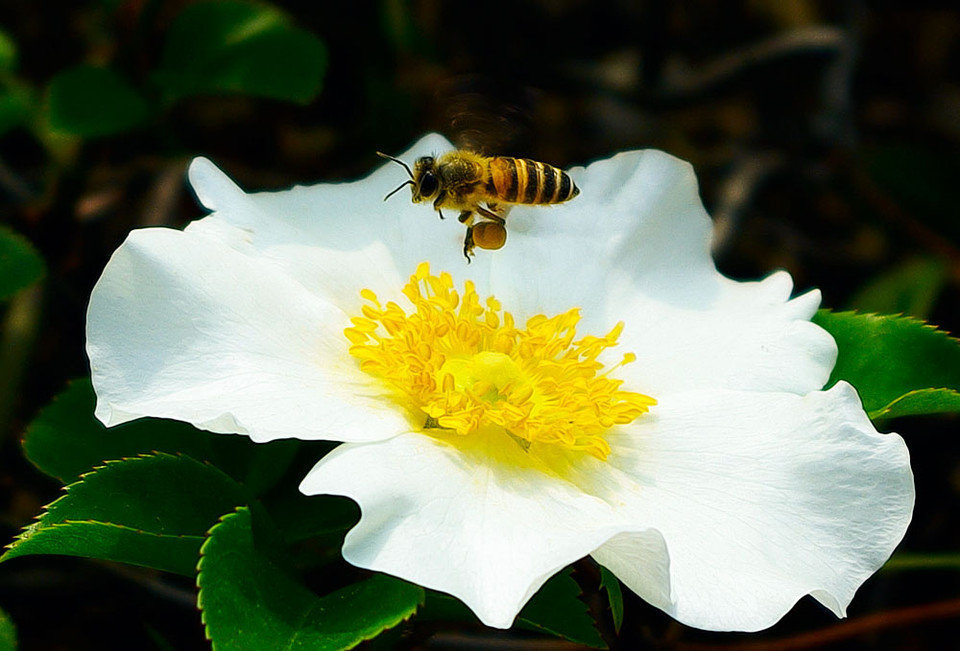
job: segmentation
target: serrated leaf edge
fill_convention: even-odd
[[[72,520],[67,520],[57,523],[43,523],[43,519],[55,505],[69,497],[70,490],[84,482],[88,476],[91,476],[113,464],[124,462],[137,462],[145,459],[156,458],[183,458],[217,469],[208,462],[198,460],[190,456],[178,453],[174,454],[160,451],[151,453],[141,453],[134,457],[123,457],[118,459],[106,460],[100,465],[85,473],[81,474],[77,480],[59,488],[64,493],[51,502],[43,506],[41,512],[33,517],[33,522],[24,526],[19,534],[2,548],[6,550],[0,557],[0,562],[7,558],[10,551],[24,540],[36,534],[39,530],[51,528],[65,524],[79,522],[99,523],[161,538],[202,538],[198,536],[191,536],[183,534],[174,535],[164,534],[138,529],[121,524],[90,519]]]
[[[949,331],[943,329],[936,325],[930,323],[924,319],[903,313],[898,313],[888,314],[872,312],[862,312],[858,310],[846,310],[836,311],[830,308],[820,308],[817,313],[824,313],[839,316],[845,316],[868,317],[883,321],[905,321],[911,324],[920,326],[922,328],[929,329],[960,346],[960,339]],[[818,325],[825,330],[829,331],[821,325],[816,323],[816,314],[812,318],[817,326]]]
[[[180,534],[176,535],[158,534],[114,523],[91,520],[68,520],[63,522],[47,525],[41,529],[35,530],[37,523],[32,524],[17,536],[12,542],[5,546],[6,551],[0,556],[0,563],[25,556],[42,555],[54,555],[103,560],[112,560],[101,557],[63,551],[59,552],[20,552],[19,550],[23,543],[36,535],[44,536],[57,529],[68,528],[77,524],[90,524],[131,532],[142,537],[147,537],[159,540],[194,540],[199,543],[203,537]],[[143,563],[112,559],[116,562],[168,572],[185,576],[190,575],[175,569],[173,565],[161,567]]]
[[[109,528],[114,528],[134,533],[140,535],[160,539],[192,539],[201,540],[202,536],[183,534],[162,534],[139,529],[116,523],[90,519],[82,519],[78,520],[69,520],[45,525],[42,529],[38,529],[39,522],[35,522],[27,526],[12,541],[3,547],[7,550],[0,558],[1,563],[9,557],[14,558],[20,555],[8,556],[13,551],[28,539],[43,532],[60,528],[65,528],[77,524],[93,524]]]
[[[197,595],[196,604],[201,616],[201,623],[203,626],[205,639],[210,642],[213,648],[214,642],[210,633],[203,601],[204,589],[201,583],[204,562],[206,558],[206,550],[211,539],[213,533],[218,527],[222,526],[227,519],[237,516],[241,509],[249,511],[248,506],[237,506],[233,512],[223,514],[213,526],[207,531],[203,542],[200,547],[198,560],[196,566],[196,575],[195,584],[197,588]]]
[[[227,519],[237,516],[241,510],[251,511],[248,506],[238,506],[233,512],[224,514],[208,531],[204,541],[200,548],[200,555],[196,566],[197,608],[200,610],[205,639],[211,642],[212,648],[216,651],[216,644],[210,635],[209,626],[206,620],[206,610],[203,605],[203,593],[204,589],[201,583],[204,562],[206,558],[206,549],[213,533],[218,527],[222,526]],[[411,619],[425,602],[425,592],[420,587],[420,597],[415,605],[408,613],[400,615],[369,636],[363,634],[349,646],[341,647],[345,650],[353,648],[365,641],[373,639],[383,632]],[[323,608],[319,603],[307,609],[301,621],[306,621],[315,608]],[[318,595],[314,595],[318,601],[323,598]]]
[[[871,420],[887,418],[886,414],[888,414],[896,404],[911,396],[914,396],[928,392],[935,392],[946,391],[953,395],[960,396],[960,392],[956,389],[947,387],[928,387],[926,388],[913,390],[903,394],[883,407],[869,412],[868,416]],[[957,413],[957,410],[949,410],[945,411],[933,411],[914,414],[909,414],[918,416],[951,413]],[[895,418],[898,416],[893,416],[889,418]]]
[[[518,614],[517,621],[522,621],[537,631],[545,632],[552,636],[591,648],[602,649],[608,649],[609,645],[605,641],[600,633],[597,622],[590,610],[590,606],[584,601],[585,592],[579,582],[573,578],[572,571],[561,572],[577,586],[578,591],[575,596],[578,602],[582,605],[584,613],[588,616],[591,621],[592,626],[602,643],[602,646],[594,647],[579,640],[573,640],[566,636],[550,628],[523,617],[522,612]]]

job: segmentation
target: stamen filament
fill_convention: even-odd
[[[421,263],[402,291],[414,308],[409,313],[392,301],[382,305],[374,292],[365,288],[359,293],[366,303],[344,332],[351,345],[349,350],[364,370],[388,384],[399,403],[413,414],[422,414],[425,430],[443,428],[465,437],[491,426],[502,428],[527,451],[533,444],[558,446],[605,459],[612,451],[604,436],[611,427],[628,424],[643,415],[656,401],[646,395],[621,389],[622,381],[608,377],[612,371],[636,360],[634,353],[626,353],[618,364],[605,370],[597,357],[617,343],[624,326],[620,322],[604,336],[587,335],[577,339],[576,327],[581,319],[579,307],[554,316],[534,315],[521,329],[493,296],[481,301],[472,282],[466,281],[462,295],[456,290],[450,273],[431,274],[429,264]]]

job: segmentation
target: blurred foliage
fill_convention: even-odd
[[[940,294],[946,286],[949,279],[949,270],[945,262],[939,259],[930,257],[908,259],[879,274],[859,289],[849,300],[849,307],[864,312],[898,314],[905,314],[926,319],[932,311]]]
[[[207,154],[247,188],[273,188],[366,174],[377,162],[374,151],[396,151],[431,129],[484,151],[528,156],[566,167],[637,146],[661,148],[693,162],[716,227],[715,251],[721,270],[736,278],[754,278],[780,267],[790,270],[799,289],[821,287],[825,305],[906,314],[960,332],[960,222],[953,194],[960,153],[960,11],[942,3],[776,0],[599,3],[582,0],[496,0],[485,5],[401,0],[353,3],[126,0],[28,3],[0,0],[0,294],[5,298],[0,359],[0,405],[3,517],[8,540],[59,493],[54,477],[69,484],[108,458],[141,465],[172,463],[166,452],[216,464],[242,492],[217,538],[240,549],[250,522],[274,522],[295,560],[315,540],[337,540],[356,518],[356,509],[344,500],[306,502],[289,483],[324,451],[283,444],[256,449],[232,437],[205,436],[185,426],[145,421],[106,431],[92,419],[90,383],[69,379],[87,376],[83,334],[86,299],[108,257],[133,227],[182,224],[202,214],[184,188],[183,173],[192,155]],[[206,648],[191,581],[118,566],[36,557],[3,564],[0,579],[0,643],[9,620],[16,622],[23,649]],[[846,648],[871,648],[880,630],[888,648],[929,648],[953,630],[943,614],[960,593],[960,572],[941,572],[935,583],[904,570],[879,576],[860,589],[851,617],[930,602],[931,606],[849,633],[814,606],[803,602],[774,628],[749,642],[774,641],[813,629],[845,635]],[[960,548],[960,448],[955,418],[911,418],[893,421],[910,446],[919,495],[915,521],[902,546],[912,559],[941,559]],[[600,617],[601,634],[612,640],[622,597],[622,647],[735,646],[740,638],[685,629],[626,591],[618,598],[608,578],[579,567],[576,577],[594,616],[611,604],[613,618]],[[870,403],[882,411],[910,392],[910,378],[944,375],[944,392],[911,397],[895,409],[955,399],[952,352],[933,350],[918,369],[891,349],[890,362],[902,369],[900,393]],[[400,645],[448,648],[481,631],[463,622],[448,628],[399,629],[393,640]],[[310,589],[326,595],[357,580],[354,570],[332,558]],[[880,319],[873,326],[916,334],[917,322]],[[110,465],[88,476],[98,483],[130,466]],[[88,513],[76,527],[115,532]],[[840,351],[866,345],[854,330]],[[49,620],[50,595],[57,595],[59,620]],[[241,510],[262,503],[270,519]],[[869,367],[837,372],[859,374],[869,388]],[[296,516],[314,507],[309,524]]]
[[[122,133],[144,124],[149,117],[150,111],[146,100],[124,79],[112,69],[81,64],[62,71],[50,82],[48,96],[50,130],[88,138]]]
[[[15,651],[17,648],[17,639],[15,626],[5,611],[0,610],[0,651]]]
[[[14,232],[7,226],[0,224],[0,300],[5,299],[35,282],[44,274],[44,264],[42,259],[28,240]]]
[[[326,67],[326,52],[321,40],[310,32],[292,25],[287,17],[272,7],[241,2],[219,2],[199,2],[186,7],[176,18],[167,37],[161,62],[153,77],[167,98],[179,98],[195,94],[225,92],[253,95],[307,104],[317,96]]]

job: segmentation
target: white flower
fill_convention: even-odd
[[[289,437],[345,441],[316,465],[300,486],[304,493],[345,495],[359,502],[363,518],[346,536],[342,555],[356,566],[382,571],[459,597],[489,626],[508,627],[522,606],[552,574],[590,554],[641,597],[688,625],[706,629],[752,631],[770,626],[807,593],[841,617],[860,584],[887,560],[909,523],[915,494],[906,447],[899,435],[878,433],[865,415],[854,389],[843,383],[823,392],[837,352],[832,337],[808,321],[821,300],[816,290],[791,299],[792,279],[781,271],[759,282],[737,283],[718,274],[708,252],[711,230],[690,166],[661,152],[636,150],[571,171],[582,195],[558,207],[516,207],[509,216],[507,245],[500,251],[479,251],[469,266],[461,254],[464,226],[398,194],[385,204],[381,198],[406,178],[402,169],[389,163],[362,181],[246,195],[205,158],[193,161],[189,178],[210,215],[180,231],[162,228],[135,231],[112,257],[90,300],[87,338],[100,419],[110,426],[146,415],[182,420],[211,431],[244,433],[257,442]],[[451,148],[438,136],[428,136],[401,157],[407,161]]]

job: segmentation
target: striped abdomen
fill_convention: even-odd
[[[487,188],[488,193],[506,202],[524,204],[548,204],[564,202],[578,195],[579,190],[567,173],[553,166],[532,160],[507,157],[494,157],[489,160],[489,169],[490,173]]]

